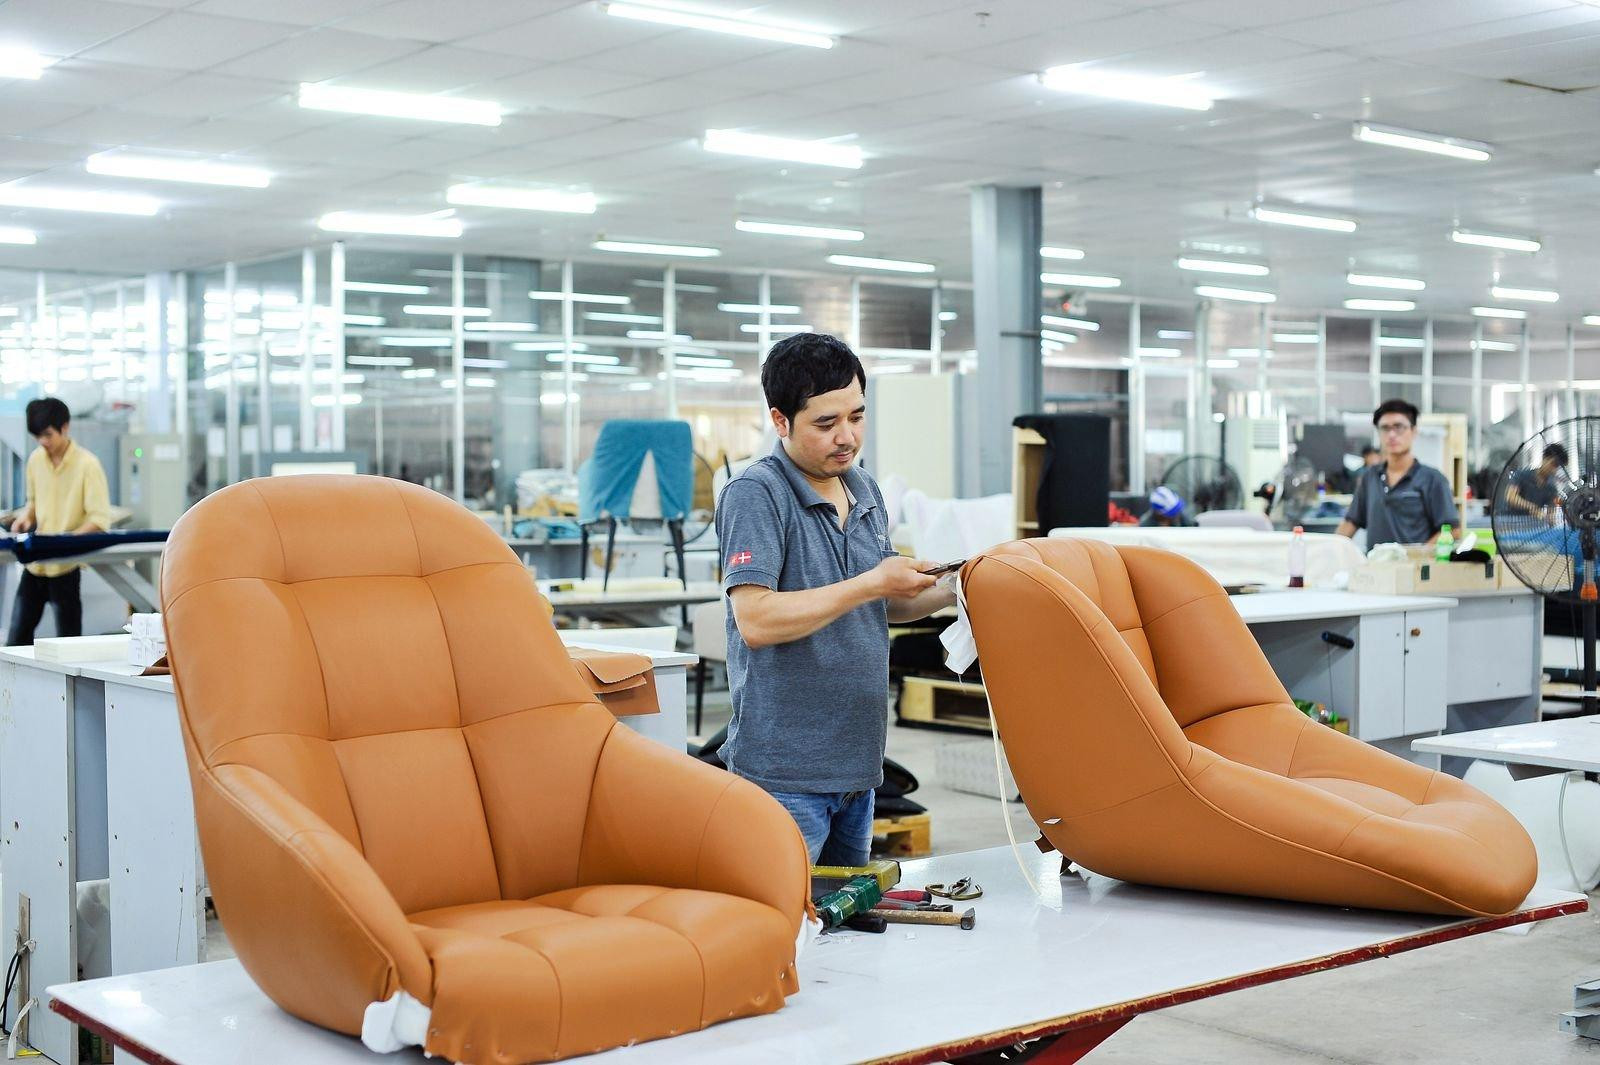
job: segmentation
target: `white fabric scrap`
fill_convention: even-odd
[[[946,666],[958,675],[964,674],[977,659],[978,653],[969,618],[962,585],[958,574],[953,581],[957,604],[957,619],[941,633],[940,640],[946,651]]]
[[[362,1042],[375,1053],[392,1053],[410,1046],[421,1046],[425,1043],[432,1010],[401,989],[387,1000],[372,1002],[364,1011],[361,1035]]]

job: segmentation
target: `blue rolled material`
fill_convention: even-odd
[[[612,420],[603,424],[592,456],[579,469],[580,522],[586,523],[611,516],[626,522],[631,516],[632,499],[646,454],[653,455],[662,520],[680,520],[687,515],[692,497],[694,464],[691,427],[685,420]]]
[[[8,538],[0,538],[0,547],[12,551],[20,563],[28,564],[82,555],[120,544],[162,542],[167,541],[169,530],[120,530],[115,531],[79,534],[49,534],[27,533]]]

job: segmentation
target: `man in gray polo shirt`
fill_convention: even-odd
[[[866,432],[865,371],[849,346],[831,336],[803,332],[776,343],[762,368],[762,384],[779,445],[724,486],[715,513],[724,566],[723,588],[729,597],[728,664],[733,714],[720,755],[731,771],[762,786],[786,807],[802,830],[813,864],[862,865],[870,858],[873,791],[881,783],[889,693],[889,623],[915,620],[953,603],[953,590],[924,571],[935,566],[895,554],[879,487],[855,462]]]
[[[1366,467],[1357,475],[1352,501],[1337,533],[1352,538],[1358,529],[1366,529],[1368,547],[1387,542],[1407,544],[1433,543],[1444,524],[1458,525],[1459,519],[1449,482],[1440,471],[1419,462],[1414,455],[1418,409],[1405,400],[1391,399],[1378,406],[1372,420],[1379,434],[1384,460]]]

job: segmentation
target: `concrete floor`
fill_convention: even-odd
[[[1571,1008],[1573,984],[1600,977],[1600,915],[1584,913],[1517,930],[1480,935],[1387,958],[1178,1006],[1137,1018],[1085,1059],[1091,1065],[1384,1065],[1493,1062],[1497,1065],[1556,1065],[1569,1062],[1600,1063],[1600,1040],[1579,1040],[1558,1031],[1559,1014]],[[921,785],[914,797],[931,811],[934,853],[949,853],[1007,844],[999,801],[941,787],[934,765],[940,745],[965,745],[990,758],[989,738],[890,726],[887,753],[917,775]],[[726,693],[707,694],[706,732],[713,732],[727,721]],[[1018,842],[1032,841],[1036,830],[1018,804],[1011,805]]]

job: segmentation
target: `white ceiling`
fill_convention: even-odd
[[[968,188],[986,182],[1043,186],[1047,242],[1086,248],[1079,270],[1122,275],[1127,293],[1187,299],[1198,275],[1179,273],[1172,259],[1186,247],[1265,258],[1285,307],[1336,307],[1353,292],[1343,282],[1346,269],[1424,277],[1421,310],[1454,315],[1485,302],[1497,269],[1507,286],[1557,288],[1563,301],[1533,315],[1569,319],[1600,311],[1600,176],[1600,5],[1572,0],[913,0],[782,0],[738,9],[839,34],[829,52],[625,21],[565,0],[2,0],[0,41],[62,58],[37,81],[0,81],[0,182],[129,189],[159,196],[168,207],[153,219],[0,208],[0,222],[36,229],[37,247],[0,247],[0,266],[133,272],[245,260],[325,240],[314,220],[331,209],[422,213],[442,209],[446,184],[480,178],[594,189],[602,205],[593,217],[463,207],[461,241],[404,242],[514,255],[604,257],[588,249],[596,235],[719,245],[725,265],[824,270],[828,251],[934,261],[950,279],[969,275]],[[490,98],[513,110],[499,128],[302,111],[293,100],[298,81]],[[1201,72],[1220,102],[1203,114],[1060,94],[1035,78],[1047,66],[1091,60],[1150,76]],[[243,190],[95,177],[82,169],[86,155],[118,146],[228,158],[274,171],[269,190]],[[708,126],[803,138],[855,138],[868,157],[858,172],[704,153],[696,140]],[[1477,164],[1358,143],[1350,135],[1357,117],[1494,143],[1494,160]],[[1257,197],[1329,208],[1361,219],[1353,236],[1252,223],[1246,210]],[[861,226],[869,239],[850,246],[734,232],[739,215]],[[1455,224],[1542,237],[1546,250],[1533,256],[1452,245],[1447,232]]]

